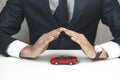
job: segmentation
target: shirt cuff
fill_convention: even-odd
[[[8,47],[6,51],[8,55],[12,56],[13,57],[20,58],[19,53],[20,55],[21,50],[26,46],[29,44],[22,42],[18,40],[16,40],[12,42]]]
[[[116,58],[120,56],[120,45],[117,43],[111,41],[100,45],[99,46],[101,47],[106,51],[109,57],[107,58]]]

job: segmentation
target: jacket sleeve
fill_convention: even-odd
[[[115,39],[111,40],[119,44],[120,44],[120,6],[118,0],[103,0],[102,17],[101,15],[101,18],[103,23],[109,26],[110,29],[114,38]]]
[[[5,7],[3,9],[0,14],[0,54],[4,55],[5,56],[9,56],[6,52],[6,50],[9,44],[15,40],[17,39],[12,38],[11,35],[16,34],[20,29],[21,23],[22,23],[24,19],[22,7],[21,5],[22,5],[21,1],[23,0],[8,0],[6,3]]]

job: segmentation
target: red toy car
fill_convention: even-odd
[[[60,56],[62,57],[57,57],[53,58],[50,60],[51,64],[55,64],[56,65],[61,64],[65,64],[72,65],[78,63],[77,57],[73,56]]]

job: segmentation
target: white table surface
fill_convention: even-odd
[[[47,50],[36,59],[21,59],[10,57],[8,57],[0,56],[0,80],[120,80],[120,59],[118,58],[105,60],[97,61],[93,61],[91,60],[83,54],[83,52],[79,50]],[[54,65],[50,64],[49,60],[53,57],[57,57],[62,55],[73,56],[77,56],[79,61],[80,61],[78,64],[74,65]]]

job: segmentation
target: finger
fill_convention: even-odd
[[[72,40],[82,46],[89,45],[90,45],[90,42],[84,37],[81,38],[77,37],[71,37]]]
[[[64,29],[64,32],[69,36],[70,36],[73,41],[79,44],[80,44],[80,40],[81,42],[79,35],[80,34],[76,32],[68,29]]]
[[[44,42],[44,45],[48,45],[50,42],[54,40],[54,37],[51,36],[49,37],[45,40],[44,40],[43,44]]]
[[[60,33],[62,32],[62,28],[58,28],[53,30],[47,33],[49,34],[53,34],[57,32],[61,32]]]
[[[48,34],[47,37],[51,36],[55,38],[54,39],[58,38],[61,32],[62,32],[62,28],[57,28],[59,29],[56,29],[48,33],[46,34]]]
[[[43,45],[41,46],[44,47],[48,46],[48,44],[54,40],[54,37],[50,36],[51,37],[46,38],[46,40],[44,40],[42,44],[39,46]]]
[[[38,45],[40,45],[44,43],[45,45],[52,41],[59,37],[60,33],[61,32],[58,32],[52,35],[44,36],[43,36],[39,39],[37,40],[35,44]],[[47,42],[48,42],[48,43],[47,43]]]
[[[77,37],[81,34],[80,33],[67,29],[64,28],[63,30],[68,36],[73,37]]]
[[[45,45],[54,40],[59,37],[60,34],[62,30],[62,28],[58,28],[56,29],[42,35],[38,40],[36,43],[38,45],[40,45],[44,43],[44,45]],[[53,39],[51,40],[52,39],[48,37],[53,37]]]
[[[79,38],[71,37],[71,41],[72,40],[78,44],[80,45],[81,44],[81,40],[77,39]]]
[[[43,41],[47,39],[47,38],[51,36],[52,37],[54,37],[54,40],[58,38],[60,34],[60,32],[56,32],[51,34],[47,36],[46,36],[43,38],[42,39]]]
[[[79,44],[86,43],[88,41],[84,35],[80,33],[67,29],[64,29],[65,33],[70,36],[73,41]]]
[[[51,37],[54,37],[54,40],[58,38],[60,34],[60,32],[58,32],[52,35],[54,36]]]
[[[74,31],[68,29],[64,29],[64,30],[68,36],[76,38],[78,40],[85,41],[86,39],[85,35]]]
[[[56,38],[58,36],[59,36],[62,31],[62,29],[61,28],[57,28],[57,29],[51,31],[42,35],[40,39],[43,39],[47,37],[52,36]]]

